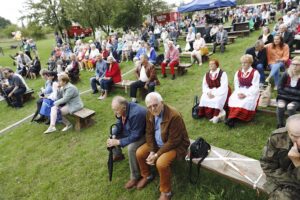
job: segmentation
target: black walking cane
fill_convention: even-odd
[[[109,152],[108,161],[107,163],[109,176],[109,180],[110,182],[112,181],[113,169],[113,148],[115,147],[107,147],[107,149]],[[113,127],[117,125],[116,124],[112,124],[114,125],[111,125],[110,130],[110,134],[109,138],[112,139],[113,137]]]

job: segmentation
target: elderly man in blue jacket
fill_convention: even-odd
[[[136,186],[141,177],[140,173],[139,166],[136,159],[136,151],[138,147],[145,143],[145,137],[146,115],[146,108],[143,107],[135,103],[129,102],[123,97],[119,96],[115,96],[112,101],[112,109],[117,119],[116,127],[113,131],[113,139],[107,139],[107,147],[115,147],[113,150],[114,155],[113,160],[116,161],[124,159],[124,155],[123,155],[120,147],[124,147],[128,145],[128,154],[130,169],[130,179],[125,185],[125,189],[130,189]]]

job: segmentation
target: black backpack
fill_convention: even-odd
[[[198,180],[199,176],[201,163],[203,162],[203,161],[208,155],[211,149],[211,147],[202,137],[198,137],[190,146],[189,151],[189,179],[192,184],[196,184]],[[195,180],[192,180],[192,162],[193,158],[202,158],[198,161],[197,166],[197,176]]]

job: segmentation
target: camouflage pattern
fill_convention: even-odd
[[[296,168],[288,156],[288,151],[292,148],[293,144],[287,132],[286,128],[281,128],[274,131],[270,137],[266,145],[263,150],[263,154],[261,160],[261,166],[267,177],[267,181],[264,185],[264,188],[269,195],[269,200],[300,200],[300,167]]]

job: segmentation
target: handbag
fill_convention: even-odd
[[[268,85],[264,85],[263,88],[260,93],[260,96],[258,105],[261,107],[266,107],[270,105],[271,95],[271,84],[269,83]]]
[[[200,118],[198,114],[199,110],[199,100],[197,94],[194,98],[194,104],[192,108],[192,118],[197,119],[199,119]]]
[[[204,46],[206,47],[202,47],[200,50],[200,54],[203,56],[204,55],[208,55],[209,54],[209,50],[208,47]]]
[[[205,141],[206,140],[201,137],[199,137],[190,145],[189,150],[188,156],[189,158],[189,171],[188,175],[189,177],[190,183],[195,184],[196,184],[199,178],[201,164],[203,161],[208,155],[211,149],[211,148],[210,144]],[[200,158],[200,159],[197,164],[197,176],[195,180],[192,179],[192,162],[193,158]]]

